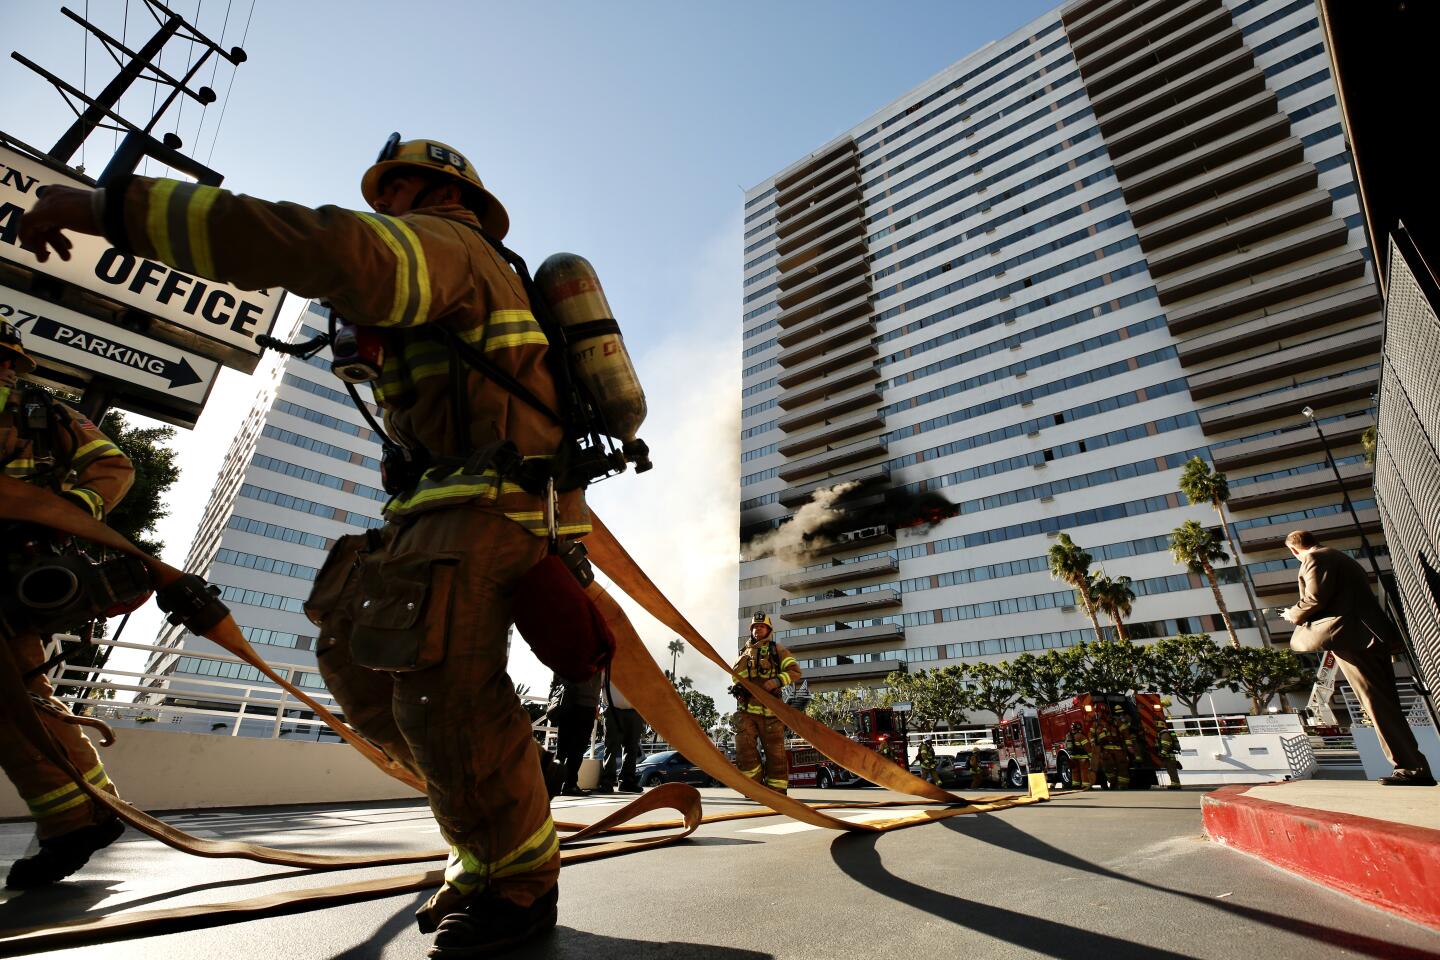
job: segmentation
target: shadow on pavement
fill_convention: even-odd
[[[876,845],[877,835],[847,834],[835,839],[831,845],[832,859],[842,872],[858,883],[909,906],[923,910],[941,919],[1046,956],[1060,958],[1101,956],[1115,960],[1132,957],[1150,960],[1195,960],[1190,955],[1177,953],[1007,909],[992,902],[979,902],[934,890],[898,877],[883,866]]]
[[[79,879],[47,887],[25,891],[8,891],[0,907],[0,935],[7,931],[72,919],[109,897],[120,884],[118,880]]]
[[[947,828],[976,840],[1013,853],[1021,854],[1052,864],[1131,884],[1152,891],[1190,900],[1229,914],[1313,940],[1331,947],[1340,947],[1381,960],[1440,960],[1440,955],[1423,949],[1410,947],[1286,915],[1155,884],[1117,872],[1069,853],[1031,835],[1000,818],[981,816],[962,821],[958,818],[942,821]],[[1163,956],[1161,952],[1150,953],[1146,955]]]
[[[329,960],[373,960],[382,956],[386,945],[416,923],[414,913],[426,902],[430,895],[427,890],[418,894],[380,925],[366,940],[332,956]]]

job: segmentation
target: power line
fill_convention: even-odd
[[[222,32],[216,46],[224,48],[224,40],[228,27],[228,22],[231,11],[233,0],[227,0],[227,5],[222,26]],[[202,105],[202,112],[194,144],[198,150],[203,134],[203,126],[208,110],[208,103]],[[212,75],[207,86],[213,88],[218,69],[220,58],[216,58],[212,66]]]
[[[122,35],[121,42],[122,46],[126,44],[128,37],[128,18],[129,0],[125,0],[124,17],[122,24]],[[112,154],[118,147],[118,140],[119,126],[113,128],[112,139]]]
[[[176,114],[176,119],[173,133],[179,139],[179,131],[182,123],[185,98],[180,98]],[[185,76],[189,77],[194,65],[196,42],[192,40],[190,44],[190,49]],[[197,30],[199,29],[200,15],[204,0],[197,0],[194,14],[190,20]],[[169,175],[171,169],[167,164],[165,175]]]
[[[209,167],[218,138],[218,135],[224,118],[237,70],[232,69],[232,75],[227,86],[227,92],[221,110],[205,165]],[[256,0],[251,1],[240,45],[242,50],[248,37],[248,32],[253,16]]]
[[[82,35],[82,91],[88,95],[88,43],[90,36],[88,28]],[[84,19],[88,27],[89,19],[89,0],[85,0],[84,13]],[[81,160],[80,167],[83,171],[85,164],[85,147],[82,142],[81,149]]]

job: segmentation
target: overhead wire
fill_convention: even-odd
[[[228,27],[228,21],[230,16],[233,0],[228,0],[222,26],[222,31],[216,45],[220,50],[224,50],[224,40]],[[193,147],[198,151],[203,135],[203,127],[208,109],[209,103],[204,103],[202,107],[202,111]],[[216,54],[212,63],[212,74],[207,84],[212,90],[218,70],[219,64],[223,57]]]
[[[181,79],[181,87],[186,86],[186,80],[194,64],[197,41],[189,37],[185,37],[190,46],[186,69]],[[175,124],[173,132],[178,140],[186,100],[186,96],[179,96]],[[190,21],[194,31],[199,34],[200,20],[200,15],[204,0],[197,0],[195,11]],[[171,167],[167,164],[166,175],[170,175]]]
[[[85,0],[84,13],[85,28],[82,32],[82,94],[88,95],[88,43],[90,35],[89,28],[89,0]],[[80,169],[83,170],[85,165],[85,140],[82,140],[80,145],[81,155]]]
[[[238,66],[234,65],[231,76],[212,140],[211,146],[205,162],[206,167],[210,165],[228,104]],[[239,46],[243,49],[245,43],[248,38],[248,34],[253,16],[256,0],[251,0],[250,6]]]
[[[124,17],[122,25],[122,36],[121,43],[122,47],[126,45],[128,30],[128,18],[129,0],[125,0],[124,13]],[[118,148],[118,140],[119,128],[116,126],[112,128],[112,155]]]

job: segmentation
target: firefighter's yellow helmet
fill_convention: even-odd
[[[774,629],[770,618],[768,614],[762,612],[754,614],[750,628],[751,638],[755,638],[757,629],[761,627],[765,628],[765,636],[758,639],[764,639],[773,635]]]
[[[381,180],[389,170],[408,167],[449,177],[466,188],[466,204],[476,215],[482,228],[495,240],[502,240],[509,228],[508,214],[498,199],[485,188],[473,166],[463,155],[446,144],[432,140],[400,140],[400,133],[392,133],[375,162],[363,175],[361,187],[363,198],[373,206],[381,191]]]
[[[18,328],[8,322],[0,321],[0,360],[8,359],[13,361],[15,371],[21,374],[27,374],[33,371],[37,365],[25,350]]]

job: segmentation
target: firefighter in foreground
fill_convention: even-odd
[[[738,708],[735,721],[737,766],[743,774],[781,793],[788,792],[788,759],[785,748],[785,726],[768,707],[752,701],[744,687],[738,684],[732,688],[737,700]],[[773,640],[773,626],[767,614],[756,614],[750,628],[750,640],[732,670],[733,677],[749,679],[760,684],[767,691],[777,695],[783,686],[796,684],[802,676],[798,663],[789,650]],[[762,762],[760,750],[762,744],[764,757]]]
[[[547,342],[521,282],[498,245],[508,231],[509,216],[463,155],[438,141],[401,141],[397,133],[362,177],[361,193],[375,213],[268,202],[176,180],[124,177],[99,191],[51,187],[22,221],[20,242],[44,261],[50,250],[68,257],[65,229],[104,236],[119,250],[247,289],[282,287],[301,296],[324,299],[360,333],[378,332],[384,360],[373,386],[388,435],[405,453],[387,464],[384,483],[392,493],[383,530],[340,540],[315,583],[306,613],[321,626],[318,667],[350,724],[424,779],[432,811],[452,850],[444,885],[416,916],[423,932],[439,929],[431,957],[473,957],[528,939],[555,926],[560,849],[529,721],[505,671],[512,588],[547,552],[551,506],[559,538],[574,538],[590,530],[580,488],[551,498],[515,481],[513,464],[552,458],[562,442],[562,428],[473,367],[465,346],[555,409],[558,395],[545,361]]]
[[[128,458],[86,418],[20,377],[34,370],[34,362],[25,351],[18,330],[0,320],[0,462],[6,475],[52,490],[100,521],[126,495],[135,474]],[[36,824],[39,852],[12,865],[5,884],[11,889],[28,889],[52,884],[80,869],[94,852],[114,842],[123,833],[123,824],[107,810],[100,810],[62,770],[36,752],[0,713],[0,764],[28,806]],[[26,683],[40,708],[40,716],[52,737],[90,784],[115,794],[115,790],[93,746],[78,726],[63,722],[67,709],[55,698],[48,678],[42,672]],[[46,661],[42,636],[21,630],[0,640],[10,646],[20,670],[27,673]],[[14,529],[0,531],[5,577],[9,579],[21,557],[22,539]]]
[[[922,777],[928,782],[939,785],[940,781],[938,773],[938,761],[931,738],[924,738],[917,750],[917,762],[921,769]]]
[[[1066,747],[1072,768],[1072,785],[1079,790],[1089,790],[1093,783],[1093,777],[1091,763],[1091,738],[1087,735],[1078,721],[1074,721],[1067,736]]]

